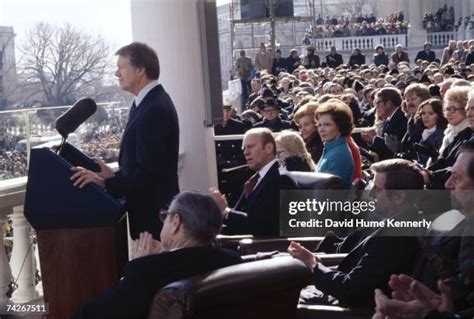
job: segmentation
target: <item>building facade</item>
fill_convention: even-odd
[[[400,37],[396,40],[403,39],[400,44],[407,48],[412,59],[422,47],[424,42],[429,41],[434,42],[434,50],[440,54],[442,49],[450,39],[463,40],[474,37],[469,25],[463,26],[455,34],[428,34],[423,28],[423,18],[426,13],[435,14],[441,7],[454,8],[454,21],[457,25],[460,20],[464,21],[469,16],[474,22],[474,0],[366,0],[365,4],[360,8],[362,14],[374,13],[376,17],[386,17],[394,13],[403,12],[405,19],[410,25],[409,31],[406,37]],[[219,25],[219,35],[221,58],[222,87],[227,89],[227,80],[231,79],[233,62],[238,58],[238,51],[244,49],[249,57],[253,58],[258,50],[260,42],[270,43],[270,36],[271,32],[270,23],[245,23],[241,21],[234,24],[233,35],[231,31],[232,19],[240,20],[240,0],[230,0],[232,5],[226,4],[218,7]],[[311,28],[312,20],[298,18],[311,17],[311,3],[314,1],[314,16],[317,20],[319,16],[323,18],[350,14],[351,2],[362,2],[353,0],[293,0],[295,18],[276,22],[276,46],[282,50],[283,57],[287,55],[290,49],[297,47],[304,54],[302,41],[306,32]],[[351,47],[340,45],[340,41],[333,42],[346,58],[350,55]],[[364,50],[366,54],[372,54],[373,46]],[[392,51],[395,45],[390,45],[388,51]],[[374,43],[379,44],[379,39],[375,39]],[[321,52],[318,54],[323,55],[328,52]],[[388,40],[393,43],[393,38]]]
[[[11,94],[16,82],[16,73],[15,52],[15,48],[14,39],[15,35],[12,27],[0,26],[0,110],[5,109],[9,102],[9,97]]]

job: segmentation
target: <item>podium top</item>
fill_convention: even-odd
[[[115,225],[124,217],[125,211],[124,201],[113,197],[95,184],[90,184],[81,189],[74,186],[70,179],[73,173],[70,167],[81,166],[95,171],[99,171],[98,165],[79,150],[66,143],[59,156],[48,148],[32,149],[26,190],[25,207],[25,216],[35,229],[72,228],[102,227]]]

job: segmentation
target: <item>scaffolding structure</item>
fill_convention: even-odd
[[[310,14],[288,17],[278,17],[274,15],[278,8],[279,0],[264,0],[269,13],[269,18],[249,19],[241,19],[240,12],[240,0],[232,0],[229,2],[230,22],[231,52],[234,62],[238,55],[238,50],[245,50],[251,54],[258,52],[260,42],[266,43],[270,51],[273,52],[279,47],[284,55],[292,48],[302,45],[301,40],[307,30],[312,30],[316,19],[316,2],[319,0],[310,0],[298,1],[297,5],[305,7],[305,12]],[[314,43],[315,32],[311,32],[311,43]],[[319,13],[323,6],[320,0],[320,4]],[[307,23],[306,27],[302,26]]]

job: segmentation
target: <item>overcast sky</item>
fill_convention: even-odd
[[[94,33],[100,33],[109,43],[113,51],[117,48],[132,41],[131,23],[130,4],[130,0],[0,0],[0,26],[13,26],[14,30],[17,35],[15,41],[17,45],[23,41],[26,30],[32,27],[35,22],[44,21],[55,24],[61,24],[67,22],[87,32]]]
[[[25,32],[37,22],[44,21],[55,24],[61,24],[67,22],[88,32],[95,33],[100,33],[109,43],[113,52],[120,47],[132,41],[130,3],[131,0],[0,0],[0,26],[13,26],[16,34],[15,42],[17,46],[24,40]],[[218,6],[229,2],[229,0],[216,0]],[[160,1],[169,1],[167,0],[157,0]]]

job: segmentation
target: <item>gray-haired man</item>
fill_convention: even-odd
[[[132,261],[127,264],[124,270],[124,277],[112,287],[82,306],[71,318],[146,318],[153,297],[158,290],[172,282],[235,264],[240,263],[241,259],[236,253],[210,246],[221,229],[223,217],[219,208],[211,196],[195,191],[186,191],[177,195],[171,203],[169,210],[160,214],[163,221],[163,227],[161,233],[161,242],[155,241],[149,233],[141,233],[139,239],[134,242]]]

